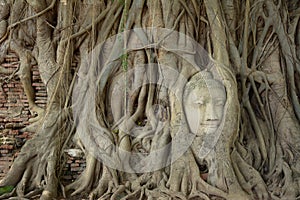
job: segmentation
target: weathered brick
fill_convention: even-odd
[[[65,163],[70,164],[74,162],[71,160],[67,160],[67,162]]]
[[[44,100],[42,101],[47,100],[47,97],[45,96],[36,96],[36,100]]]
[[[11,90],[15,93],[21,93],[21,95],[24,91],[22,87],[16,86],[14,86],[16,87]]]
[[[10,132],[9,133],[13,135],[18,135],[19,133],[19,131],[17,130],[10,130]]]
[[[42,88],[42,86],[38,86],[34,88],[37,90],[45,90],[45,89],[44,85]]]
[[[9,83],[8,82],[7,87],[14,88],[16,86],[12,83]]]
[[[36,93],[36,97],[47,97],[46,91],[44,92],[38,92]]]
[[[9,95],[14,96],[15,93],[9,90],[9,88],[4,88],[8,90],[6,93],[6,95],[11,96]]]
[[[7,102],[10,103],[17,103],[17,97],[13,96],[10,96],[7,98]]]
[[[10,161],[6,160],[2,161],[4,160],[0,160],[0,166],[6,166],[6,167],[12,162],[8,162],[13,160],[8,160]]]
[[[71,171],[81,171],[83,169],[80,167],[73,167],[72,166]]]
[[[5,149],[10,150],[14,149],[14,146],[10,144],[2,144],[4,145],[0,145],[0,149]]]
[[[0,157],[0,161],[4,161],[5,163],[9,162],[13,160],[13,157],[9,157],[3,156],[4,157]]]
[[[42,83],[38,82],[34,82],[33,84],[32,82],[32,86],[38,87],[42,87],[46,86]]]
[[[8,129],[9,129],[23,128],[25,126],[21,123],[7,123],[6,125],[5,123],[5,128]],[[17,132],[16,134],[18,134]]]
[[[29,110],[27,97],[24,91],[23,86],[19,78],[17,79],[9,81],[11,82],[3,84],[4,92],[0,92],[0,130],[5,128],[10,130],[5,132],[6,135],[20,139],[25,141],[33,137],[34,134],[26,132],[21,134],[19,131],[20,128],[30,124],[28,120],[31,116]],[[31,71],[32,84],[35,91],[35,100],[37,104],[42,107],[46,107],[47,101],[47,95],[46,88],[42,81],[39,73],[38,66],[34,65],[36,66],[32,66]],[[0,147],[0,151],[1,155],[0,160],[3,163],[0,163],[0,179],[4,176],[12,162],[15,156],[18,156],[19,151],[14,145],[10,144],[6,144],[1,146]],[[64,180],[71,180],[77,177],[82,171],[85,168],[86,164],[84,159],[76,159],[68,157],[66,164],[63,170],[64,170]],[[11,69],[15,70],[18,64],[18,59],[12,52],[6,58],[5,63],[1,66]],[[8,116],[9,112],[8,107],[10,110],[19,107],[24,108],[20,112],[21,115],[12,118]],[[1,168],[5,162],[7,167],[4,172]],[[4,134],[3,129],[1,133]]]
[[[19,107],[14,103],[6,103],[5,102],[4,107]]]
[[[33,70],[32,73],[32,75],[36,75],[39,76],[39,71],[35,70]]]
[[[10,152],[6,149],[2,150],[1,148],[0,153],[3,154],[8,154]]]
[[[79,164],[77,163],[72,163],[71,166],[71,168],[78,167],[79,167]]]
[[[32,76],[32,81],[37,82],[41,82],[41,81],[40,77],[34,76],[33,78]]]
[[[43,98],[36,99],[36,101],[35,102],[40,104],[44,104],[47,103],[47,98],[45,97],[41,97]]]
[[[25,119],[19,118],[11,118],[7,120],[10,122],[21,122]]]

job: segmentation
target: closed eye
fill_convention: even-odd
[[[196,105],[204,105],[204,101],[200,100],[196,101],[193,103]]]
[[[225,105],[225,101],[221,100],[217,100],[219,101],[215,101],[215,105],[218,106],[224,106]]]

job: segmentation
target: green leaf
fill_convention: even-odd
[[[14,186],[3,186],[5,187],[0,187],[0,195],[4,195],[3,194],[11,192],[14,188]]]
[[[119,3],[125,5],[125,0],[119,0]]]
[[[119,130],[117,129],[115,129],[111,131],[115,134],[118,134]]]

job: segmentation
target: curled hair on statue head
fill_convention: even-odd
[[[208,71],[200,71],[192,76],[185,86],[184,92],[184,96],[187,96],[193,89],[198,88],[208,88],[206,89],[211,90],[218,89],[225,90],[225,88],[223,84],[219,80],[215,79],[214,78],[212,73]]]

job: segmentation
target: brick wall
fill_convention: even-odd
[[[33,137],[34,133],[25,132],[21,133],[20,129],[30,124],[29,119],[33,117],[29,111],[28,101],[19,78],[16,76],[10,79],[6,75],[0,74],[0,181],[7,172],[13,161],[17,156],[23,144],[29,139]],[[46,89],[40,78],[39,72],[37,66],[32,66],[32,85],[35,91],[36,96],[35,101],[38,106],[45,107],[47,99]],[[64,169],[63,178],[66,181],[70,181],[76,178],[82,171],[85,167],[85,160],[83,159],[67,156],[68,160]],[[1,66],[5,68],[15,70],[18,66],[18,58],[13,53],[9,53],[5,59],[5,62]]]

